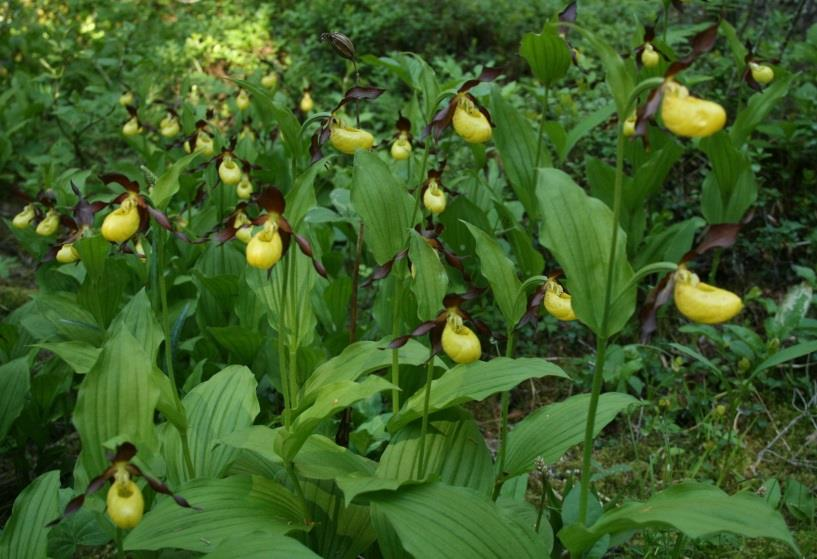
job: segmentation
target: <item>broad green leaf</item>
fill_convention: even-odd
[[[539,215],[535,194],[536,176],[537,136],[529,120],[508,102],[503,98],[499,88],[494,88],[491,95],[492,117],[497,125],[494,131],[494,139],[510,184],[515,194],[529,215],[534,218]],[[551,166],[552,162],[547,147],[543,145],[540,149],[540,166]]]
[[[783,501],[788,511],[797,519],[807,522],[813,521],[815,514],[815,499],[811,492],[810,488],[793,478],[787,478],[785,485],[785,492],[783,496]]]
[[[218,441],[229,434],[249,427],[261,409],[256,394],[256,379],[250,370],[243,366],[231,365],[197,386],[183,398],[188,421],[188,438],[194,472],[192,478],[220,478],[239,451],[224,445],[217,445]],[[173,480],[184,481],[190,479],[185,468],[179,434],[174,430],[166,433],[165,451],[169,466],[175,469]]]
[[[767,369],[774,367],[795,359],[817,352],[817,341],[810,341],[808,342],[802,342],[793,346],[783,349],[772,355],[756,366],[752,373],[752,377]]]
[[[382,492],[370,496],[378,512],[383,514],[397,533],[404,548],[415,557],[426,557],[460,559],[538,558],[547,556],[546,545],[531,532],[523,530],[518,523],[505,520],[494,503],[488,498],[465,488],[449,486],[442,483],[427,485],[413,485],[405,486],[394,492]]]
[[[606,331],[601,333],[613,221],[612,211],[601,201],[590,197],[563,172],[555,169],[540,169],[537,186],[537,195],[543,218],[540,228],[540,240],[553,254],[566,275],[565,283],[567,290],[572,296],[573,307],[579,319],[598,335],[610,336],[621,330],[635,310],[635,287],[628,284],[634,274],[626,253],[626,235],[619,229],[610,293],[612,302]]]
[[[538,34],[532,33],[526,33],[522,39],[519,53],[528,63],[534,76],[546,87],[550,87],[565,76],[572,62],[571,55],[565,40],[557,34],[555,27],[546,26],[542,33]]]
[[[97,346],[104,340],[105,332],[98,324],[93,315],[77,304],[75,299],[72,295],[65,293],[54,294],[38,293],[33,299],[34,303],[33,312],[22,317],[22,326],[27,329],[37,341],[52,341],[60,339],[71,341],[82,341]],[[36,320],[36,326],[28,326]]]
[[[302,411],[288,429],[279,430],[275,449],[278,454],[287,461],[292,460],[298,452],[308,437],[312,434],[319,424],[336,413],[360,400],[364,400],[380,392],[396,388],[391,383],[378,376],[370,376],[359,383],[347,380],[338,381],[322,386],[316,393],[314,403]]]
[[[589,528],[574,524],[561,529],[558,536],[571,552],[578,555],[604,535],[646,528],[677,529],[693,540],[723,532],[729,532],[751,538],[763,537],[782,541],[797,551],[797,547],[780,513],[771,508],[763,499],[753,494],[743,493],[732,496],[715,487],[701,483],[688,481],[655,494],[645,502],[630,502],[606,512]]]
[[[20,415],[30,394],[30,373],[28,357],[21,357],[0,366],[0,441],[3,441],[15,419]]]
[[[546,516],[542,518],[538,535],[536,535],[535,528],[538,516],[538,512],[535,506],[531,503],[525,500],[525,490],[528,476],[523,476],[517,479],[523,479],[522,490],[522,496],[518,499],[513,498],[500,495],[496,502],[500,515],[508,522],[517,523],[521,529],[530,537],[539,538],[548,551],[549,554],[552,549],[554,542],[554,536],[552,528]],[[507,483],[503,487],[503,491],[508,484]]]
[[[411,288],[417,298],[417,317],[421,322],[434,319],[443,307],[443,299],[447,292],[448,276],[436,250],[432,248],[420,234],[412,230],[409,247],[409,257],[414,267],[415,275],[411,282]]]
[[[813,293],[813,288],[804,282],[789,289],[774,316],[771,323],[774,336],[780,339],[787,337],[798,326],[809,310]]]
[[[207,559],[234,559],[238,557],[242,559],[321,559],[314,552],[295,539],[278,534],[273,534],[266,532],[255,532],[242,536],[225,538],[212,552],[204,556]]]
[[[327,169],[331,158],[324,158],[319,162],[310,166],[305,172],[295,178],[292,188],[286,195],[286,205],[285,214],[288,221],[293,228],[298,227],[308,211],[317,205],[315,194],[314,182],[319,173]]]
[[[484,231],[473,225],[465,223],[475,240],[476,252],[480,262],[480,271],[489,283],[494,297],[507,325],[513,326],[522,318],[526,309],[526,300],[518,296],[521,284],[517,276],[513,262],[507,257],[496,239]]]
[[[158,179],[151,194],[151,198],[155,207],[161,210],[165,208],[172,198],[179,190],[180,187],[179,178],[181,174],[199,154],[197,153],[191,153],[178,160],[165,170],[163,174]]]
[[[471,401],[481,401],[493,394],[509,390],[525,380],[550,376],[568,378],[561,368],[541,358],[525,358],[513,359],[501,357],[490,360],[457,365],[432,382],[429,403],[429,414]],[[389,424],[389,430],[393,432],[422,416],[424,404],[425,391],[421,389],[406,401],[399,414],[393,417]]]
[[[207,332],[211,334],[216,342],[227,351],[232,358],[230,362],[236,362],[247,365],[251,365],[263,342],[262,334],[256,330],[235,325],[221,327],[211,326],[207,328]]]
[[[321,557],[330,557],[338,559],[358,559],[374,542],[377,537],[370,518],[370,507],[356,504],[346,505],[343,501],[343,494],[332,480],[305,480],[302,484],[310,512],[310,520],[315,524],[306,536],[306,543]]]
[[[468,412],[459,408],[455,408],[431,417],[426,437],[427,475],[436,475],[446,484],[467,487],[489,496],[494,484],[494,468],[491,455],[476,423]],[[400,481],[419,480],[419,459],[421,425],[416,422],[401,429],[392,439],[381,457],[376,472],[376,477]]]
[[[406,246],[411,225],[411,220],[414,204],[412,197],[407,193],[399,180],[392,175],[388,167],[376,154],[359,149],[355,156],[351,200],[355,210],[360,216],[365,227],[364,238],[378,265],[382,265],[391,259]]]
[[[73,419],[82,443],[82,449],[78,461],[86,473],[85,481],[98,475],[105,470],[108,465],[103,444],[115,437],[123,437],[140,448],[143,444],[154,448],[156,439],[153,417],[159,397],[159,390],[150,377],[154,365],[140,343],[125,329],[120,329],[107,342],[95,366],[85,377],[79,389]]]
[[[35,344],[35,346],[51,352],[68,364],[75,373],[84,375],[92,368],[101,353],[101,349],[85,342],[77,341],[67,341],[65,342],[55,342]]]
[[[649,264],[661,261],[677,262],[691,249],[696,231],[705,225],[705,221],[697,216],[671,225],[662,231],[646,236],[633,260],[634,267],[639,269]]]
[[[159,550],[165,548],[174,548],[206,553],[215,551],[225,539],[236,537],[246,537],[255,532],[261,532],[274,536],[283,536],[292,531],[305,529],[303,512],[297,498],[277,482],[260,477],[235,476],[219,480],[203,479],[195,480],[177,490],[195,509],[180,507],[171,497],[159,496],[151,511],[146,513],[140,524],[129,533],[124,542],[125,550]]]
[[[744,109],[740,112],[731,128],[730,136],[736,147],[744,144],[755,127],[762,122],[777,102],[787,95],[790,86],[795,76],[783,76],[778,78],[761,92],[752,95]]]
[[[353,381],[371,372],[390,366],[392,359],[392,352],[386,349],[389,340],[377,341],[362,341],[354,343],[346,347],[341,354],[320,365],[305,382],[299,402],[301,406],[309,405],[323,386],[344,380]],[[400,364],[409,365],[420,365],[428,359],[429,349],[416,340],[410,340],[406,345],[399,349],[398,356]]]
[[[729,47],[733,54],[735,66],[737,72],[742,72],[745,67],[746,63],[745,61],[748,51],[739,38],[735,29],[729,22],[724,19],[720,20],[720,29],[726,37]]]
[[[60,483],[60,472],[55,470],[41,475],[25,488],[15,499],[10,518],[0,536],[0,557],[7,559],[45,559],[47,555],[47,539],[50,529],[45,525],[59,516],[58,504]]]
[[[726,132],[720,132],[701,141],[700,147],[707,155],[713,167],[712,172],[708,174],[703,183],[701,201],[702,213],[709,223],[738,223],[757,197],[757,186],[749,158],[734,146]]]
[[[564,401],[544,406],[514,426],[508,435],[508,445],[504,475],[511,477],[533,470],[536,459],[540,457],[548,464],[553,464],[563,455],[565,451],[583,440],[590,398],[590,394],[579,394]],[[640,403],[637,399],[623,393],[605,393],[600,396],[594,427],[594,437],[615,418],[617,414],[631,405]]]
[[[163,331],[155,315],[146,291],[142,289],[125,305],[113,321],[109,330],[114,331],[123,325],[137,339],[145,350],[154,362],[158,355],[158,351],[164,339]]]

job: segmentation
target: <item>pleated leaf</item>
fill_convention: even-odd
[[[471,401],[481,401],[493,394],[509,390],[525,380],[550,376],[568,378],[561,368],[541,358],[526,358],[512,359],[501,357],[486,362],[479,361],[454,367],[432,382],[429,409],[431,413]],[[393,432],[422,416],[424,403],[424,388],[409,398],[399,413],[389,422],[389,429]]]
[[[376,154],[363,150],[358,150],[355,157],[351,200],[355,210],[360,216],[365,227],[364,238],[378,265],[382,265],[391,259],[406,246],[411,225],[411,218],[414,206],[413,200],[397,178],[393,176],[388,167]]]
[[[19,416],[23,409],[30,392],[30,375],[28,357],[21,357],[0,366],[0,442],[4,439],[15,419]]]
[[[305,383],[300,400],[300,405],[305,406],[313,402],[319,389],[328,384],[344,380],[353,381],[368,373],[390,366],[392,361],[392,352],[385,349],[390,339],[380,341],[360,341],[346,347],[341,354],[318,366]],[[429,350],[418,341],[410,340],[406,345],[399,349],[398,356],[400,364],[407,365],[420,365],[428,359]]]
[[[205,555],[206,559],[234,559],[238,556],[242,559],[321,559],[314,552],[293,538],[262,532],[258,532],[244,536],[225,539],[214,551]]]
[[[159,496],[157,504],[147,513],[142,521],[125,539],[124,545],[126,550],[158,550],[164,548],[174,548],[207,553],[215,551],[226,538],[246,537],[255,532],[260,532],[273,536],[283,536],[291,531],[305,529],[303,513],[297,498],[277,482],[259,477],[236,476],[219,480],[201,479],[192,481],[178,491],[195,509],[181,507],[169,497]]]
[[[606,512],[589,528],[574,524],[559,531],[559,538],[573,554],[578,555],[604,535],[645,528],[676,529],[693,539],[704,537],[723,532],[728,532],[751,538],[767,538],[782,541],[797,552],[797,546],[780,513],[769,506],[764,499],[750,493],[742,493],[732,496],[713,486],[702,483],[688,481],[657,493],[645,502],[630,502]]]
[[[465,488],[450,486],[439,482],[428,485],[414,485],[404,486],[396,492],[381,492],[371,496],[372,501],[392,526],[406,551],[416,557],[442,559],[502,559],[511,557],[515,559],[547,557],[549,551],[541,540],[527,533],[516,523],[506,521],[490,499]]]
[[[533,470],[536,457],[542,457],[546,464],[553,464],[572,446],[580,443],[583,439],[590,398],[590,394],[581,394],[541,408],[517,424],[508,434],[508,446],[504,473],[509,477]],[[621,411],[639,401],[631,396],[620,393],[607,393],[600,396],[595,422],[594,434],[598,434]]]
[[[59,471],[54,470],[41,475],[25,488],[15,499],[11,516],[0,537],[0,557],[11,559],[45,559],[47,555],[47,538],[49,530],[45,525],[59,516],[58,506],[60,481]]]
[[[189,423],[188,436],[195,477],[220,478],[238,453],[238,449],[223,445],[217,445],[221,438],[251,426],[260,409],[256,393],[256,379],[250,370],[243,366],[232,365],[224,369],[206,381],[196,386],[183,400]],[[167,454],[171,454],[175,458],[168,458],[169,465],[175,468],[175,480],[188,480],[181,452],[181,442],[177,431],[167,432]]]
[[[73,421],[79,433],[82,446],[79,461],[89,479],[97,475],[109,465],[103,444],[115,437],[122,437],[140,448],[144,445],[155,446],[156,438],[153,417],[159,397],[159,389],[151,378],[153,363],[139,342],[125,329],[119,329],[105,345],[98,361],[84,379],[79,389]]]

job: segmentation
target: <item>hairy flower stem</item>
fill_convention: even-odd
[[[543,101],[542,114],[540,118],[537,143],[537,148],[534,169],[539,167],[540,160],[544,137],[544,127],[547,120],[549,93],[549,89],[546,85],[544,89],[544,97]]]
[[[278,352],[279,374],[281,381],[284,401],[283,420],[284,426],[288,428],[290,424],[290,412],[292,403],[290,394],[289,377],[287,372],[285,335],[286,325],[286,321],[285,302],[288,291],[288,270],[282,267],[279,271],[281,278],[281,287],[279,295],[278,315]],[[289,267],[289,263],[285,262],[281,264]]]
[[[507,449],[508,423],[510,396],[510,391],[505,390],[501,395],[501,414],[500,437],[500,444],[498,453],[496,477],[493,494],[493,499],[496,500],[500,493],[504,480],[504,471]],[[515,342],[515,333],[512,327],[507,331],[506,357],[512,359]]]
[[[617,142],[612,229],[610,250],[608,259],[602,319],[597,337],[596,360],[594,370],[590,403],[589,403],[584,440],[578,518],[580,524],[586,524],[590,484],[592,455],[596,414],[602,386],[604,364],[608,340],[608,325],[612,300],[612,288],[614,264],[616,257],[621,209],[623,174],[624,144],[625,139],[619,124]]]
[[[433,380],[434,358],[433,353],[429,359],[427,367],[427,374],[425,387],[423,413],[420,439],[419,466],[418,479],[423,479],[425,475],[427,466],[426,445],[427,447],[426,437],[428,430],[428,420],[431,391],[431,385]]]
[[[287,461],[285,467],[285,468],[303,508],[304,520],[305,525],[309,526],[311,523],[307,499],[296,473],[292,461]]]
[[[400,316],[400,304],[402,297],[403,279],[399,268],[401,264],[397,263],[394,278],[395,285],[394,286],[392,316],[392,333],[394,339],[399,335],[401,325]],[[400,407],[400,395],[399,382],[400,378],[399,363],[399,348],[392,349],[391,382],[395,387],[392,391],[392,406],[394,415],[398,414]]]
[[[173,364],[173,353],[166,282],[164,271],[167,267],[165,260],[165,235],[163,229],[157,226],[153,229],[157,233],[156,252],[156,266],[161,306],[163,332],[165,340],[165,354],[166,370],[177,410],[181,415],[186,417],[177,386]],[[177,425],[181,439],[183,455],[188,476],[191,478],[195,477],[195,473],[190,450],[186,425],[183,429]]]
[[[288,316],[292,323],[287,325],[289,329],[289,366],[287,372],[289,376],[290,404],[291,409],[298,407],[298,399],[299,385],[297,361],[299,329],[299,314],[295,297],[288,296],[283,300],[288,305]],[[287,271],[291,274],[289,285],[298,285],[297,268],[297,252],[293,250],[289,252],[289,259]]]

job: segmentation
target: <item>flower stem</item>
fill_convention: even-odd
[[[165,342],[165,353],[166,369],[175,403],[180,415],[187,417],[178,391],[173,364],[173,351],[170,324],[166,281],[164,272],[167,268],[165,260],[165,236],[163,230],[157,225],[154,230],[157,234],[156,253],[157,277],[159,288],[162,318],[162,325]],[[183,429],[177,425],[181,439],[183,455],[188,476],[192,478],[196,476],[190,450],[186,425]]]
[[[621,207],[623,175],[624,143],[624,138],[621,125],[619,125],[617,145],[611,242],[607,268],[604,302],[602,318],[597,337],[596,362],[594,369],[591,395],[588,411],[584,441],[578,519],[579,524],[586,524],[591,468],[596,413],[602,386],[604,363],[608,340],[608,326],[612,296],[612,284],[617,248]]]
[[[305,525],[310,525],[311,523],[307,499],[296,473],[295,472],[293,464],[291,461],[287,461],[285,467],[285,468],[303,508],[304,519]]]
[[[281,276],[281,286],[279,296],[278,315],[278,353],[279,375],[281,382],[284,401],[283,420],[284,426],[288,428],[290,424],[290,416],[291,404],[289,378],[287,370],[286,355],[286,346],[285,337],[286,321],[285,302],[288,290],[288,270],[284,268],[278,271]],[[285,262],[281,264],[288,266],[289,264]]]
[[[288,318],[291,323],[288,324],[289,332],[289,364],[288,371],[289,377],[290,405],[291,409],[297,408],[298,402],[299,383],[297,362],[299,329],[299,314],[296,305],[298,304],[294,297],[286,293],[285,301],[289,308]],[[294,251],[289,251],[290,255],[288,265],[288,270],[291,275],[289,285],[297,285],[298,280],[296,259],[298,252]],[[300,296],[304,296],[301,292]]]
[[[537,148],[534,169],[538,168],[541,154],[544,136],[544,126],[547,120],[549,93],[549,88],[545,85],[544,92],[544,97],[543,101],[542,114],[540,118],[537,143]]]
[[[432,355],[429,359],[427,367],[427,375],[426,379],[424,401],[422,421],[420,441],[419,466],[419,472],[418,479],[423,479],[425,475],[427,465],[426,462],[427,458],[426,453],[426,437],[428,430],[428,423],[429,407],[431,391],[431,385],[433,380],[434,356]]]
[[[500,444],[498,454],[496,479],[493,494],[493,498],[495,501],[498,497],[504,482],[504,471],[507,449],[508,421],[510,397],[510,391],[507,390],[501,393],[501,415],[500,438]],[[506,357],[512,358],[515,342],[515,333],[512,327],[507,331]]]
[[[392,333],[394,339],[399,335],[401,325],[400,316],[400,304],[402,297],[402,286],[403,282],[399,263],[397,263],[393,272],[395,273],[394,280],[395,283],[393,296],[394,298],[392,312]],[[393,414],[395,415],[399,412],[400,406],[400,394],[399,383],[400,379],[399,362],[399,348],[392,349],[391,382],[395,387],[392,391],[392,400]]]

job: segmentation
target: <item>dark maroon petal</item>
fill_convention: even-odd
[[[397,349],[404,346],[410,340],[412,336],[408,335],[404,335],[394,339],[394,340],[387,345],[387,349]]]
[[[283,194],[276,187],[272,186],[262,191],[255,201],[263,208],[269,212],[279,214],[283,214],[285,207],[285,200]]]
[[[669,301],[674,287],[674,273],[669,273],[664,276],[656,286],[648,295],[646,300],[639,313],[641,321],[641,337],[642,343],[647,343],[652,335],[657,329],[657,313],[658,309]]]
[[[137,448],[133,444],[129,442],[125,442],[118,446],[115,454],[112,460],[114,462],[128,462],[135,456],[137,452]]]
[[[428,321],[421,324],[412,331],[410,335],[412,337],[418,337],[426,334],[434,329],[438,325],[437,321]]]
[[[107,173],[99,176],[100,179],[104,184],[108,184],[112,182],[119,184],[124,188],[130,192],[139,193],[139,185],[137,182],[133,181],[123,174],[117,173]]]
[[[158,210],[150,206],[145,206],[145,208],[151,217],[161,226],[165,229],[171,231],[173,230],[173,226],[165,214]]]

